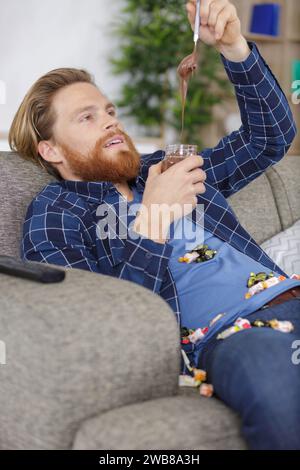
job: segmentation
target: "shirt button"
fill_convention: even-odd
[[[146,255],[145,255],[147,259],[151,259],[152,258],[152,254],[150,253],[146,253]]]

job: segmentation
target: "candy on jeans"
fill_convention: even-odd
[[[205,334],[201,328],[197,328],[192,334],[191,333],[188,337],[191,343],[195,343],[199,340],[203,338]]]
[[[186,366],[190,372],[193,372],[193,368],[194,369],[191,364],[187,356],[187,355],[183,349],[181,349],[181,351],[183,358],[184,362]]]
[[[190,342],[191,341],[187,338],[183,338],[181,341],[182,344],[189,344]]]
[[[190,333],[190,331],[189,329],[185,327],[181,327],[180,331],[181,335],[181,343],[184,344],[189,344],[190,342],[189,338],[188,337]]]
[[[212,384],[204,383],[198,380],[197,380],[193,377],[186,375],[182,374],[184,375],[179,375],[179,386],[194,387],[196,388],[199,387],[199,391],[200,395],[207,397],[211,397],[213,395],[214,389],[213,391],[213,386]]]
[[[195,381],[194,377],[190,376],[191,375],[181,374],[183,375],[179,375],[179,386],[184,386],[195,387],[197,386]]]
[[[242,329],[246,329],[251,328],[251,324],[250,324],[249,320],[240,317],[234,322],[234,326],[235,325]]]
[[[284,276],[279,276],[278,278],[274,277],[272,277],[266,280],[267,281],[262,281],[256,284],[249,288],[248,292],[245,294],[245,298],[247,299],[260,292],[277,284],[286,279]]]
[[[181,335],[182,337],[186,337],[190,334],[190,330],[186,327],[181,327]]]
[[[193,329],[189,329],[186,327],[181,327],[181,343],[184,344],[195,343],[199,340],[202,339],[209,329],[208,327]]]
[[[221,339],[225,339],[235,333],[242,330],[241,328],[236,325],[234,325],[226,329],[217,335],[217,340]]]
[[[293,331],[294,329],[294,328],[293,324],[289,321],[280,321],[276,319],[273,319],[267,322],[268,326],[269,326],[274,329],[284,333],[289,333]]]
[[[289,333],[294,330],[294,328],[293,324],[289,321],[280,321],[276,319],[273,319],[268,321],[264,321],[257,319],[251,323],[252,326],[257,327],[269,327],[274,329],[285,333]]]
[[[212,384],[202,383],[199,389],[200,395],[207,397],[211,397],[213,394],[213,386]]]
[[[251,323],[252,326],[261,328],[262,327],[267,326],[264,324],[266,323],[259,319],[256,320]]]
[[[194,368],[193,372],[195,380],[198,381],[202,381],[200,382],[206,381],[207,376],[206,371],[205,371],[201,369]]]
[[[193,376],[183,374],[179,376],[179,386],[202,387],[202,393],[200,390],[200,394],[209,397],[211,397],[213,393],[213,387],[211,384],[203,384],[202,382],[206,381],[207,376],[206,375],[206,371],[193,367],[184,350],[181,349],[184,361],[189,371],[193,373]],[[202,386],[204,385],[207,387]]]

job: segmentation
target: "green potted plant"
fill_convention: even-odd
[[[167,127],[173,127],[178,133],[178,141],[180,136],[181,126],[181,102],[179,88],[179,80],[176,73],[177,68],[181,60],[193,51],[193,34],[188,21],[185,8],[185,0],[124,0],[125,5],[121,12],[121,17],[112,23],[113,34],[119,37],[120,43],[118,56],[111,59],[113,73],[117,75],[126,74],[128,79],[121,89],[121,96],[117,103],[122,115],[133,117],[138,125],[144,127],[146,135],[158,137],[164,140]],[[200,49],[199,68],[190,81],[186,105],[185,126],[183,141],[203,145],[200,133],[200,127],[209,124],[212,120],[212,114],[213,106],[230,94],[230,88],[226,79],[218,52],[212,48],[200,43]]]

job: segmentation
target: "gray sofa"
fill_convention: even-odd
[[[0,274],[0,340],[6,344],[6,365],[0,365],[0,449],[191,449],[245,449],[246,445],[241,435],[239,418],[218,399],[200,397],[196,389],[178,386],[180,359],[178,328],[173,312],[161,298],[142,287],[129,282],[83,271],[68,269],[64,283],[45,285]],[[300,158],[286,156],[281,162],[231,198],[231,204],[241,222],[259,243],[288,227],[300,217]],[[51,178],[40,168],[12,153],[1,152],[0,157],[1,191],[0,220],[0,254],[18,256],[23,219],[28,205],[33,197]]]

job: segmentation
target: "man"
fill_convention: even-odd
[[[234,85],[242,119],[241,128],[222,139],[215,148],[207,149],[161,172],[162,151],[140,157],[130,138],[124,131],[116,115],[115,108],[97,88],[87,72],[74,69],[57,69],[39,79],[28,92],[16,115],[10,131],[10,146],[25,157],[40,163],[59,180],[50,184],[37,195],[29,206],[24,226],[22,253],[24,259],[89,270],[136,282],[162,296],[172,308],[181,327],[189,329],[208,328],[196,342],[184,338],[182,346],[193,367],[204,367],[218,397],[241,414],[244,435],[251,449],[275,449],[300,448],[300,369],[291,362],[292,343],[300,332],[300,281],[288,277],[267,255],[239,223],[227,201],[228,196],[238,191],[282,159],[292,142],[296,132],[294,120],[283,92],[255,45],[243,37],[235,7],[227,0],[202,0],[200,38],[219,50],[229,79]],[[240,317],[249,320],[291,320],[295,330],[288,334],[269,327],[244,329],[226,338],[223,334]],[[200,229],[211,255],[202,262],[181,263],[191,233],[200,234]],[[250,283],[258,284],[257,279],[248,280],[250,272],[273,279],[271,286],[246,299]],[[187,3],[188,18],[193,29],[195,15],[195,0]],[[178,236],[178,223],[185,220],[185,235]],[[190,374],[190,369],[182,361],[182,373]],[[139,204],[139,212],[130,212],[135,202]],[[204,208],[204,216],[198,208]],[[274,328],[280,324],[271,322]]]

